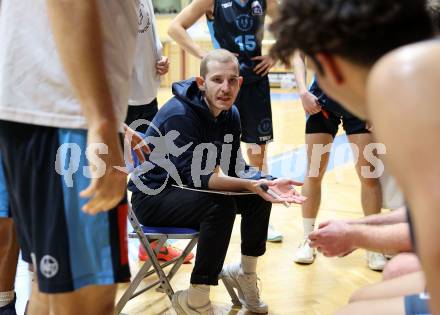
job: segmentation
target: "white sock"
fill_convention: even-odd
[[[303,224],[304,234],[304,238],[307,238],[310,233],[313,232],[315,225],[316,218],[303,218]]]
[[[191,284],[188,290],[188,303],[192,308],[196,308],[201,307],[207,305],[210,301],[209,295],[210,293],[210,286],[208,285],[196,284]]]
[[[5,292],[0,292],[0,307],[2,307],[9,304],[14,300],[14,295],[15,297],[14,291],[7,291]]]
[[[251,256],[241,255],[241,267],[243,272],[247,274],[254,273],[256,273],[256,270],[258,257]]]

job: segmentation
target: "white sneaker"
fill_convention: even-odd
[[[269,224],[268,228],[267,241],[270,242],[282,242],[283,238],[283,235],[275,229],[273,225],[271,224]]]
[[[206,305],[198,308],[192,308],[188,303],[188,290],[183,290],[175,292],[172,298],[172,305],[177,314],[178,315],[215,315],[214,310],[210,302]]]
[[[310,247],[309,243],[307,238],[304,238],[299,245],[297,249],[294,254],[294,258],[293,259],[295,263],[304,264],[311,264],[314,262],[316,254],[315,249]]]
[[[220,277],[224,283],[230,293],[233,292],[233,288],[237,289],[238,294],[238,298],[241,304],[245,306],[248,311],[255,313],[261,313],[266,314],[268,311],[268,306],[262,300],[260,296],[260,291],[257,283],[259,279],[255,273],[247,274],[243,273],[240,264],[227,265],[229,266],[224,267],[220,275]],[[231,296],[233,300],[235,298]]]
[[[387,263],[387,259],[386,258],[382,253],[367,251],[366,253],[368,266],[371,270],[378,271],[382,271]]]

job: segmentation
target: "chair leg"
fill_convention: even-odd
[[[157,258],[157,256],[149,244],[144,244],[146,239],[144,234],[141,235],[144,237],[140,237],[140,241],[142,242],[144,247],[146,250],[149,258],[158,276],[159,276],[160,286],[163,287],[165,292],[168,296],[171,302],[174,292],[167,277],[160,264]],[[157,244],[159,245],[163,245],[164,242],[158,242],[162,244]],[[158,245],[157,248],[161,248]]]
[[[136,217],[130,206],[128,216],[130,222],[142,244],[143,245],[158,276],[162,286],[164,287],[165,291],[171,301],[174,292],[163,270],[160,265],[154,252],[149,244],[147,239],[141,227],[139,222]],[[158,245],[157,249],[160,250],[160,248]],[[166,235],[165,238],[166,240]]]
[[[177,272],[183,263],[186,257],[192,250],[197,243],[198,239],[196,238],[195,238],[191,240],[182,252],[181,256],[179,258],[173,266],[168,274],[168,279],[171,280]]]
[[[149,260],[143,264],[141,268],[134,278],[125,292],[118,302],[115,308],[115,314],[120,314],[122,310],[125,306],[126,304],[131,298],[142,280],[144,279],[145,275],[150,269],[152,265],[151,260]]]
[[[164,246],[167,240],[167,238],[168,237],[164,236],[156,240],[157,243],[155,248],[154,251],[156,255],[156,258],[159,253],[160,249]],[[155,241],[153,240],[147,239],[149,240],[147,241]]]
[[[173,266],[167,275],[168,280],[171,281],[171,280],[177,272],[183,263],[186,256],[190,253],[197,243],[198,239],[199,238],[195,238],[191,239],[187,246],[185,248],[180,256],[173,265]],[[160,292],[165,292],[164,288],[160,285],[156,290]]]
[[[120,313],[127,302],[132,298],[159,284],[158,290],[166,293],[171,301],[174,293],[169,281],[174,277],[186,257],[191,251],[197,243],[198,237],[193,234],[189,234],[187,235],[190,241],[178,258],[167,263],[162,266],[159,262],[157,258],[160,249],[171,235],[159,233],[159,238],[157,239],[158,234],[151,235],[148,237],[144,232],[130,204],[129,207],[128,218],[136,234],[147,254],[150,260],[144,264],[141,269],[135,277],[129,287],[118,302],[116,308],[116,314]],[[135,293],[135,291],[142,280],[148,275],[153,274],[150,270],[152,266],[160,280]],[[156,247],[153,251],[150,242],[153,237],[158,242]],[[171,264],[174,264],[167,275],[162,268]]]
[[[231,284],[226,280],[222,277],[220,275],[220,278],[225,286],[231,298],[231,300],[234,306],[241,307],[242,305],[242,304],[237,295],[234,289],[232,284]]]

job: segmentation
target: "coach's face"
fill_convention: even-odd
[[[230,109],[236,100],[243,78],[239,76],[239,70],[236,63],[232,62],[228,62],[224,63],[213,60],[208,63],[207,68],[208,70],[205,78],[199,77],[196,78],[197,83],[200,90],[204,91],[206,100],[209,108],[214,117],[217,117],[222,111]]]

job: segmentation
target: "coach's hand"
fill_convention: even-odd
[[[124,164],[119,134],[115,123],[107,122],[96,127],[92,125],[88,128],[87,150],[86,154],[90,168],[91,182],[89,186],[84,190],[80,192],[80,197],[91,199],[83,206],[82,210],[87,213],[93,215],[103,211],[107,211],[117,206],[124,196],[126,191],[126,175],[112,166],[123,166]]]
[[[263,179],[257,181],[253,181],[251,185],[248,189],[254,192],[259,195],[264,199],[273,203],[281,203],[285,202],[298,204],[302,204],[307,198],[298,193],[293,186],[300,186],[304,183],[297,182],[289,179],[281,178],[271,181]],[[279,198],[275,198],[263,190],[259,185],[264,184],[270,189],[279,196]]]
[[[250,59],[259,63],[253,68],[253,69],[255,73],[261,76],[263,76],[267,75],[275,63],[271,57],[267,55],[263,55],[265,56],[257,56]]]

